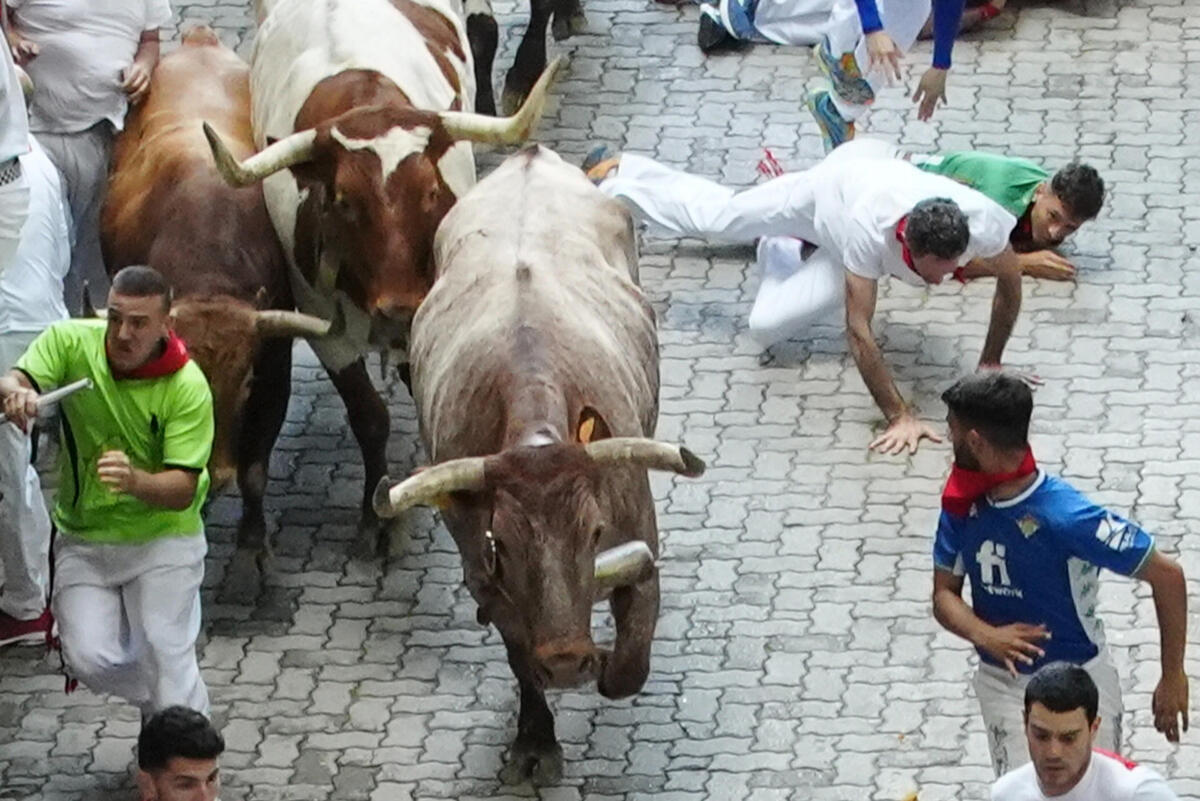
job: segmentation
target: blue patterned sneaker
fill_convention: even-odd
[[[813,116],[821,133],[825,150],[827,154],[840,145],[854,138],[855,132],[854,123],[845,120],[838,111],[828,91],[819,91],[809,95],[806,105]]]
[[[853,52],[842,54],[839,60],[831,52],[829,38],[825,35],[820,43],[814,46],[813,53],[819,67],[823,73],[830,81],[834,92],[847,102],[856,105],[868,105],[874,102],[874,94],[870,85],[862,76]]]

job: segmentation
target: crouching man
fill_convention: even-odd
[[[213,436],[212,400],[206,379],[170,326],[171,289],[159,273],[147,267],[133,266],[116,274],[108,300],[108,319],[59,321],[40,334],[0,383],[0,398],[9,421],[25,429],[36,414],[39,393],[88,377],[94,388],[71,395],[62,402],[60,478],[53,518],[57,528],[51,610],[58,623],[67,672],[97,693],[114,693],[141,707],[144,721],[155,711],[178,703],[208,714],[208,694],[198,669],[195,646],[201,619],[200,594],[206,548],[200,509],[209,485],[207,465]]]

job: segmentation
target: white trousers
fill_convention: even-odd
[[[755,8],[753,24],[760,35],[773,42],[785,45],[812,45],[818,43],[827,32],[832,22],[831,12],[837,0],[762,0]]]
[[[852,52],[857,64],[876,96],[889,84],[888,78],[880,69],[868,72],[869,62],[866,42],[854,0],[836,0],[827,31],[831,52],[835,59]],[[912,47],[930,15],[932,0],[875,0],[884,30],[902,53],[907,53]],[[850,103],[831,91],[832,100],[842,117],[849,121],[858,120],[866,111],[869,106]]]
[[[29,214],[30,190],[27,176],[23,173],[18,179],[0,187],[0,276],[14,259],[20,241],[21,231]]]
[[[71,258],[71,266],[64,284],[64,297],[68,311],[73,317],[81,314],[83,307],[83,283],[87,281],[91,301],[98,306],[106,305],[109,283],[100,248],[100,212],[105,198],[114,133],[110,122],[104,121],[84,131],[68,134],[36,132],[37,139],[62,175],[75,233],[75,244]]]
[[[88,543],[61,533],[54,547],[55,569],[52,603],[68,672],[95,693],[113,693],[139,706],[146,716],[169,705],[181,704],[208,715],[209,695],[199,672],[195,646],[201,623],[200,591],[207,547],[204,535],[160,538],[144,545],[109,545]]]
[[[627,204],[636,219],[647,223],[651,230],[659,235],[696,237],[725,242],[749,244],[760,237],[776,235],[798,237],[817,244],[813,220],[816,188],[806,171],[790,172],[738,193],[707,179],[665,166],[643,156],[622,154],[617,172],[600,184],[600,191]]]
[[[1004,669],[980,663],[973,683],[980,705],[995,773],[998,777],[1030,761],[1024,723],[1024,692],[1030,677],[1022,675],[1015,679]],[[1122,735],[1121,721],[1123,708],[1119,676],[1106,649],[1102,648],[1097,656],[1083,665],[1097,686],[1099,693],[1099,714],[1101,722],[1095,746],[1119,754]]]
[[[13,424],[0,424],[0,560],[3,566],[0,611],[20,620],[33,620],[45,611],[48,571],[48,556],[51,526],[38,475],[31,462],[32,439]],[[0,375],[7,373],[37,335],[32,332],[0,333]]]

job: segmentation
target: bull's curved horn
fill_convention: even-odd
[[[700,458],[682,446],[644,438],[623,437],[598,440],[584,446],[585,452],[596,463],[629,462],[648,469],[671,471],[689,477],[697,477],[703,474],[706,465]]]
[[[390,479],[385,476],[376,487],[372,505],[379,517],[392,517],[413,506],[432,503],[437,497],[456,491],[476,491],[484,488],[484,457],[470,457],[447,461],[427,468],[394,486],[390,486]]]
[[[496,144],[518,144],[529,138],[543,114],[548,88],[558,73],[566,63],[565,57],[559,56],[545,69],[516,113],[508,117],[498,118],[482,114],[449,111],[438,113],[443,126],[453,139]]]
[[[314,129],[297,132],[277,141],[243,161],[238,161],[232,154],[221,137],[208,123],[204,121],[203,130],[212,151],[217,169],[228,184],[237,187],[244,187],[258,182],[278,171],[311,160],[316,133]]]
[[[318,338],[328,335],[332,326],[330,322],[313,316],[294,311],[272,309],[257,311],[256,329],[262,337],[293,337]]]

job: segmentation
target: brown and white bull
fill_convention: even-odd
[[[216,434],[210,465],[216,488],[236,474],[244,503],[238,536],[240,561],[253,563],[264,542],[263,499],[270,455],[285,416],[290,390],[291,336],[319,335],[329,329],[322,321],[294,313],[283,252],[270,222],[260,187],[232,188],[217,174],[201,126],[206,119],[240,157],[252,154],[248,66],[220,42],[210,27],[198,26],[184,33],[181,48],[160,60],[152,77],[152,89],[145,102],[133,108],[114,147],[109,186],[101,220],[102,242],[107,266],[111,274],[130,264],[148,264],[163,274],[174,286],[173,324],[213,387]],[[240,590],[257,591],[257,582]]]
[[[503,778],[551,783],[561,774],[562,756],[543,691],[596,680],[601,695],[616,699],[637,692],[646,681],[659,601],[658,578],[651,559],[659,552],[655,509],[646,471],[653,468],[697,477],[705,465],[681,446],[653,441],[658,408],[658,353],[654,313],[638,286],[634,232],[626,209],[602,195],[579,171],[550,151],[535,146],[513,156],[463,198],[443,221],[434,244],[438,278],[414,320],[411,351],[412,381],[423,440],[434,464],[394,487],[382,481],[374,503],[383,516],[423,502],[437,504],[462,556],[465,581],[478,605],[478,620],[498,627],[521,691],[518,731]],[[617,637],[612,651],[596,647],[590,632],[591,605],[610,590]]]
[[[298,309],[322,319],[345,321],[340,334],[312,344],[347,407],[349,422],[363,455],[366,481],[363,495],[360,549],[375,551],[379,520],[371,507],[371,490],[386,471],[386,445],[390,427],[387,409],[368,377],[363,358],[370,350],[398,351],[402,361],[412,317],[433,281],[432,241],[438,223],[457,198],[472,186],[476,177],[471,142],[516,143],[528,137],[542,112],[546,91],[558,63],[548,69],[519,113],[503,120],[471,113],[473,94],[471,59],[462,23],[449,0],[276,0],[263,4],[250,66],[253,134],[262,151],[239,163],[213,130],[206,130],[219,168],[230,182],[241,187],[262,181],[268,209],[289,261],[289,276]]]

